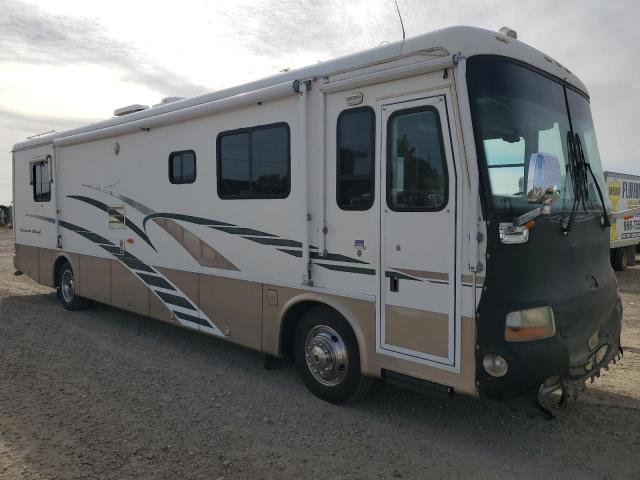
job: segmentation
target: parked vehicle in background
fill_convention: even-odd
[[[640,247],[640,211],[612,220],[611,231],[611,262],[615,270],[624,271],[627,266],[634,266],[636,262],[636,252]],[[611,172],[604,172],[610,202],[613,213],[640,207],[640,176]]]

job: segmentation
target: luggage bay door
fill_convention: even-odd
[[[456,366],[456,301],[456,261],[457,185],[445,94],[426,98],[381,105],[382,137],[380,156],[381,160],[381,297],[378,330],[378,352],[447,369]]]

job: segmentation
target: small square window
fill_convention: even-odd
[[[196,178],[196,156],[193,150],[172,152],[169,157],[169,179],[172,184],[184,184],[193,183]]]

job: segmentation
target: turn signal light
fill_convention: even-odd
[[[511,312],[507,314],[505,324],[505,341],[516,342],[538,340],[548,338],[554,336],[556,332],[555,320],[552,308],[547,306]]]

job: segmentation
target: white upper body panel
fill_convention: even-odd
[[[566,81],[585,93],[588,92],[581,81],[565,67],[548,56],[520,41],[497,32],[473,27],[450,27],[356,53],[252,82],[203,95],[157,106],[153,108],[67,131],[39,137],[18,143],[12,147],[14,151],[21,150],[49,143],[56,139],[99,130],[180,110],[291,81],[331,76],[425,52],[438,56],[457,55],[468,57],[484,54],[504,56],[517,59]]]

